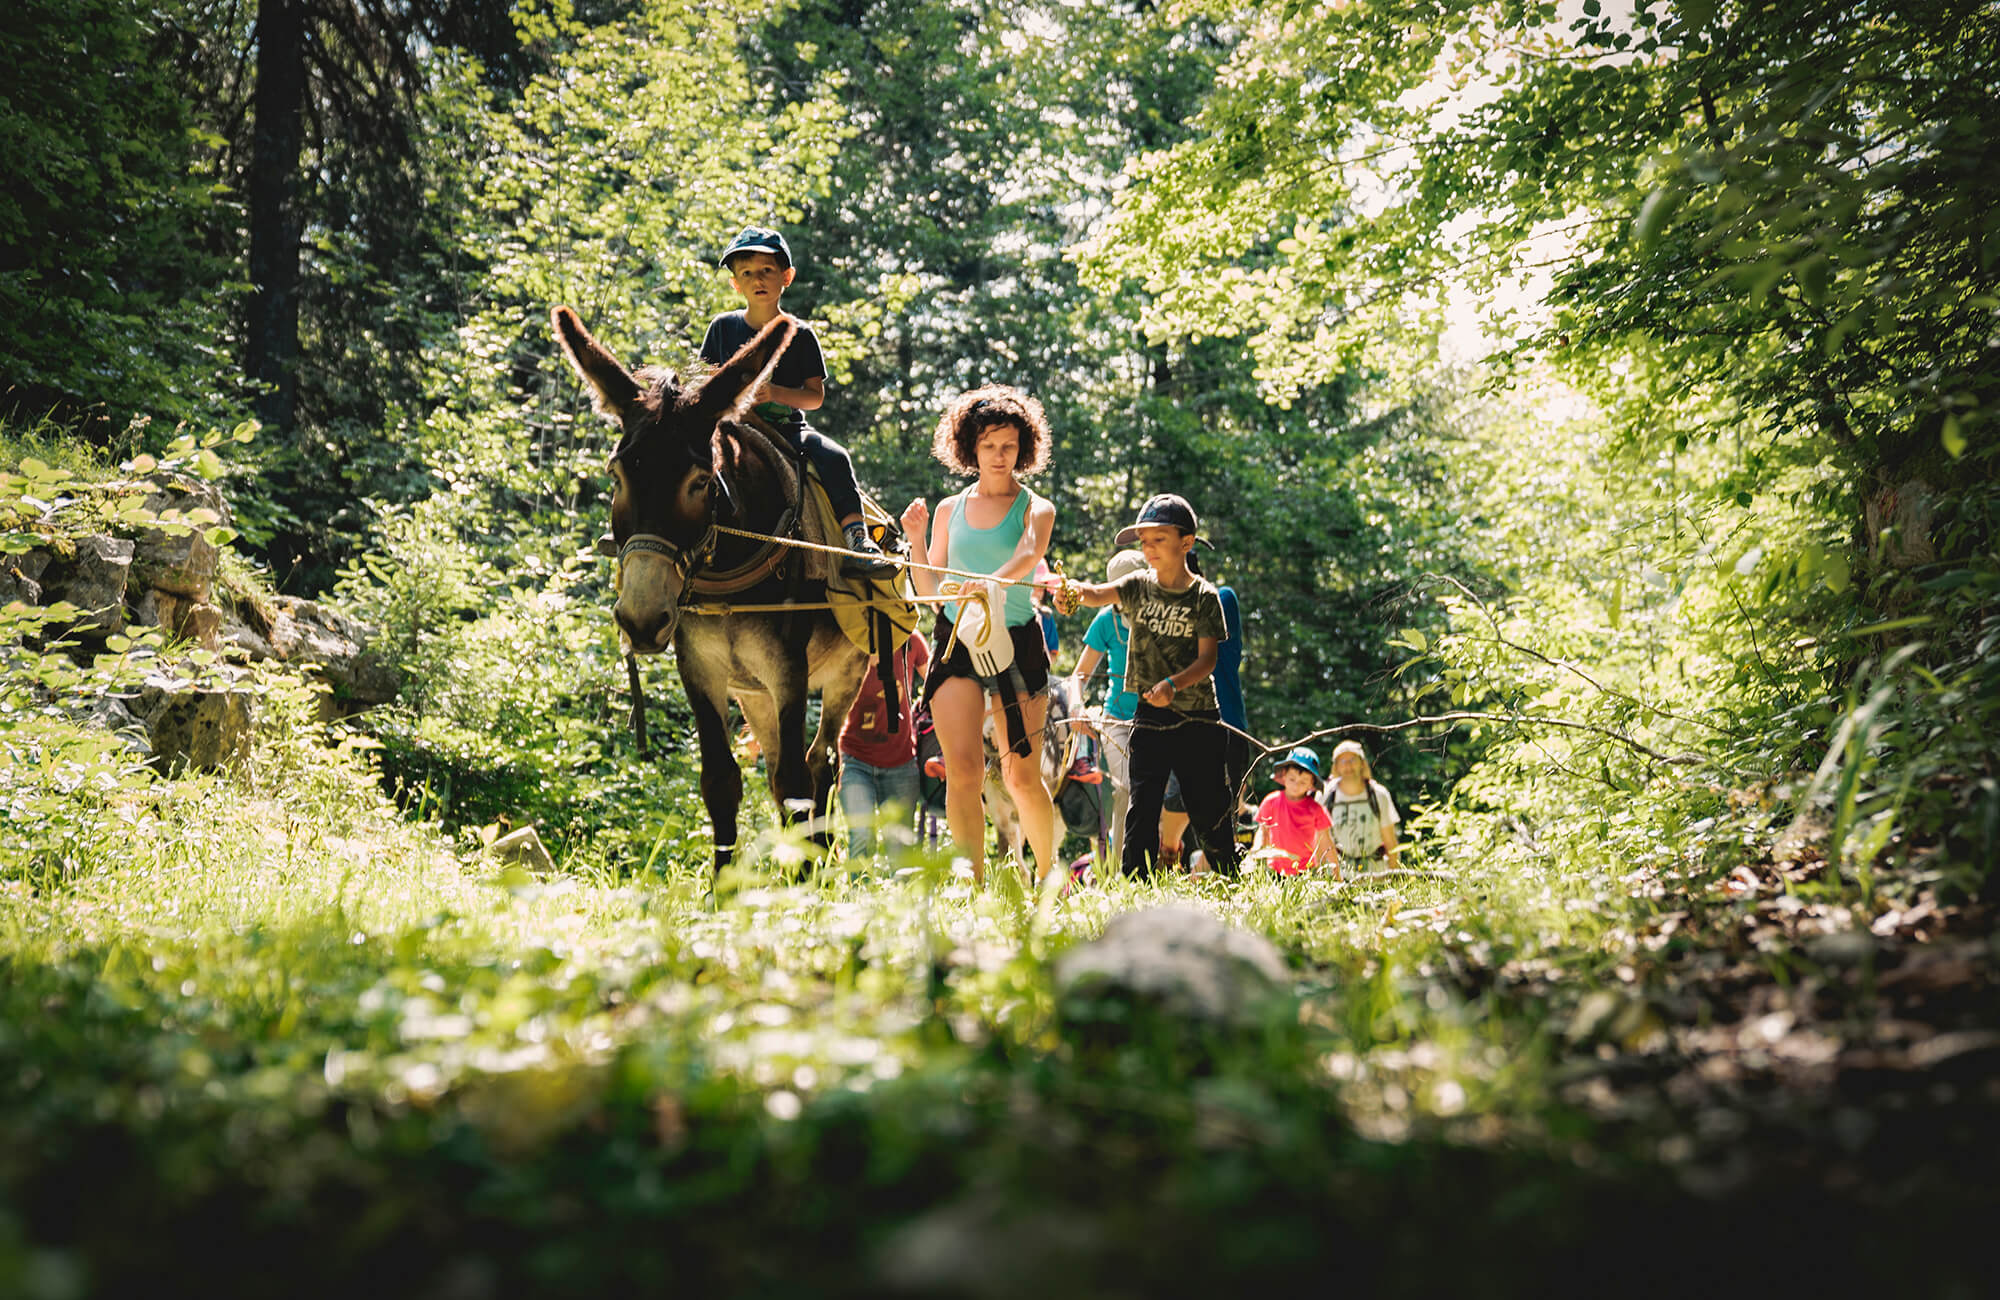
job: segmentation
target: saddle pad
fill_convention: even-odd
[[[837,564],[827,564],[826,594],[844,634],[857,647],[885,660],[906,643],[919,622],[919,607],[913,602],[914,588],[907,569],[899,568],[894,573],[871,578],[841,574]],[[862,493],[863,523],[884,551],[894,554],[903,544],[900,527],[876,501]],[[813,504],[806,515],[823,514],[825,525],[832,528],[838,546],[846,544],[816,475],[811,477]]]
[[[799,551],[805,579],[824,584],[828,601],[844,634],[857,648],[886,658],[907,642],[918,621],[920,611],[910,598],[915,594],[906,569],[878,578],[852,577],[840,573],[835,557],[819,550]],[[845,539],[817,471],[806,457],[796,456],[780,444],[775,433],[754,415],[743,420],[746,449],[781,468],[781,478],[789,484],[796,482],[797,466],[803,461],[807,469],[798,533],[802,540],[825,546],[845,547]],[[860,494],[866,528],[886,552],[897,550],[902,538],[899,522],[865,492]]]

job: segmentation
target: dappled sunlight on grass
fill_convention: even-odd
[[[748,1086],[806,1097],[830,1089],[864,1090],[946,1053],[997,1040],[1047,1051],[1057,1044],[1045,960],[1100,931],[1117,912],[1164,902],[1191,902],[1267,935],[1297,955],[1302,991],[1340,1003],[1365,987],[1370,1010],[1306,1011],[1303,1021],[1343,1035],[1361,1024],[1361,1040],[1329,1045],[1328,1056],[1356,1061],[1338,1080],[1351,1089],[1393,1075],[1397,1090],[1438,1096],[1441,1115],[1468,1108],[1462,1069],[1420,1052],[1381,1072],[1366,1063],[1377,1038],[1398,1044],[1451,1023],[1453,1006],[1410,992],[1386,972],[1414,973],[1441,947],[1491,934],[1497,908],[1534,909],[1543,899],[1519,879],[1425,871],[1284,879],[1266,874],[1083,883],[1045,899],[1008,866],[996,866],[984,890],[938,855],[915,855],[874,876],[852,878],[836,864],[788,884],[756,865],[730,874],[712,894],[699,845],[677,845],[646,876],[608,883],[603,874],[538,876],[463,852],[428,824],[409,822],[367,790],[329,777],[284,799],[208,778],[162,783],[116,866],[78,879],[56,894],[7,893],[0,917],[13,967],[44,966],[119,992],[120,1006],[203,1036],[219,1048],[204,1079],[257,1091],[260,1069],[306,1069],[329,1096],[363,1090],[387,1104],[428,1104],[490,1076],[563,1068],[604,1068],[624,1051],[676,1055],[686,1068],[736,1077]],[[1551,904],[1548,921],[1572,921]]]
[[[1692,888],[1705,867],[1667,852],[1642,868],[1595,866],[1557,839],[1537,853],[1474,821],[1410,841],[1397,871],[1086,881],[1043,891],[998,863],[982,889],[943,855],[915,853],[856,876],[767,824],[755,841],[762,856],[712,882],[706,843],[677,836],[620,870],[597,855],[544,874],[501,864],[386,801],[358,753],[296,752],[285,780],[159,779],[123,796],[131,814],[99,835],[85,872],[0,887],[0,1137],[53,1136],[20,1184],[42,1203],[65,1204],[67,1170],[84,1169],[175,1215],[204,1216],[211,1196],[250,1195],[277,1224],[316,1224],[324,1197],[363,1196],[392,1235],[434,1219],[513,1224],[493,1258],[531,1257],[543,1276],[577,1276],[580,1232],[616,1251],[670,1223],[714,1260],[759,1258],[768,1241],[762,1207],[773,1195],[831,1224],[912,1225],[1063,1203],[1078,1222],[1135,1195],[1177,1213],[1242,1215],[1285,1190],[1290,1241],[1312,1240],[1326,1203],[1363,1223],[1383,1185],[1404,1197],[1461,1196],[1467,1230],[1504,1234],[1481,1187],[1527,1179],[1575,1209],[1579,1172],[1607,1158],[1593,1121],[1564,1097],[1582,1060],[1656,1058],[1667,1040],[1637,976],[1665,862]],[[1235,1034],[1188,1036],[1179,1025],[1097,1040],[1066,1018],[1052,963],[1124,912],[1163,903],[1191,905],[1275,942],[1290,973],[1275,1019]],[[472,1179],[480,1199],[458,1207],[460,1179]]]

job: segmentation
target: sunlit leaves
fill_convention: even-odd
[[[1418,41],[1413,16],[1381,6],[1258,7],[1204,117],[1205,137],[1137,162],[1113,223],[1093,246],[1087,271],[1101,283],[1137,276],[1158,293],[1154,324],[1160,334],[1253,331],[1274,400],[1302,374],[1354,355],[1383,357],[1441,279],[1477,287],[1527,252],[1526,235],[1537,220],[1602,213],[1553,258],[1564,308],[1541,340],[1568,349],[1584,338],[1612,353],[1637,330],[1672,343],[1690,374],[1708,373],[1801,434],[1824,433],[1828,390],[1850,395],[1861,453],[1901,454],[1912,430],[1950,412],[1965,432],[1989,417],[1979,358],[1987,326],[1977,287],[1990,284],[1990,205],[1976,199],[1991,182],[1976,142],[1990,134],[1990,59],[1958,36],[1983,22],[1978,4],[1949,2],[1918,11],[1833,4],[1751,10],[1718,28],[1712,6],[1584,6],[1581,18],[1549,6],[1508,6],[1499,17],[1468,3],[1428,12]],[[1782,341],[1775,364],[1750,365],[1750,340],[1769,332]],[[1295,224],[1345,232],[1312,252],[1290,233]],[[1280,265],[1253,300],[1229,278]],[[1676,57],[1648,57],[1662,35]]]

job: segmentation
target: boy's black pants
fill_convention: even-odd
[[[1122,837],[1121,870],[1128,876],[1152,874],[1159,851],[1159,822],[1169,775],[1177,775],[1187,814],[1213,869],[1233,874],[1238,863],[1230,795],[1225,770],[1227,732],[1215,710],[1187,713],[1140,703],[1135,716],[1130,747],[1130,800]]]
[[[860,496],[850,456],[843,446],[806,424],[795,435],[795,444],[818,472],[836,519],[843,520],[861,513]]]

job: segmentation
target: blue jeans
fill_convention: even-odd
[[[850,455],[843,446],[808,425],[800,432],[798,442],[818,473],[837,521],[862,513],[859,491]]]
[[[878,825],[882,832],[882,845],[906,850],[916,843],[913,819],[920,802],[920,768],[916,759],[894,767],[878,767],[846,754],[841,755],[839,800],[848,827],[849,863],[854,866],[876,853]]]

